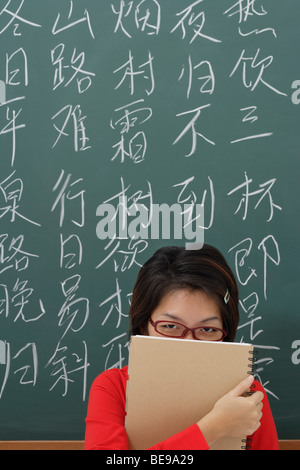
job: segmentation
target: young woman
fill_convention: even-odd
[[[212,246],[204,245],[201,250],[186,250],[182,247],[168,247],[160,249],[145,264],[140,271],[133,292],[130,314],[132,335],[166,336],[187,339],[233,342],[239,322],[238,305],[239,301],[237,284],[233,274],[222,254]],[[210,413],[188,428],[151,447],[151,450],[206,450],[217,440],[226,436],[239,437],[246,434],[253,450],[275,450],[279,449],[277,434],[266,393],[260,383],[251,376],[218,401]],[[126,387],[128,366],[121,369],[113,369],[103,372],[93,383],[90,394],[86,425],[85,450],[128,450],[128,441],[124,425],[125,417]],[[255,392],[251,396],[245,395],[251,385]]]

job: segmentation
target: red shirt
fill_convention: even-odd
[[[111,369],[104,372],[96,378],[91,388],[86,421],[85,450],[129,450],[127,434],[124,426],[125,418],[126,394],[126,385],[128,377],[128,365],[122,369]],[[263,415],[260,428],[251,436],[253,450],[278,450],[279,446],[277,434],[268,399],[265,391],[259,382],[255,381],[255,390],[264,392],[263,407]],[[196,423],[188,428],[153,446],[148,450],[207,450],[210,448]]]

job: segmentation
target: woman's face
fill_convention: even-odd
[[[165,296],[157,307],[152,313],[151,318],[153,322],[160,321],[166,321],[182,323],[189,328],[195,328],[201,326],[205,326],[214,327],[222,329],[223,325],[220,309],[215,301],[202,291],[197,291],[191,292],[187,290],[179,290],[177,291],[171,292]],[[148,336],[161,336],[149,322],[148,325]],[[184,339],[194,339],[191,331],[190,330]]]

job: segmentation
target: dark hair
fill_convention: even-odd
[[[170,246],[159,249],[144,265],[139,272],[132,296],[130,311],[130,331],[131,335],[145,334],[150,316],[165,296],[171,292],[183,289],[187,289],[191,291],[203,291],[217,302],[222,316],[223,326],[227,333],[225,341],[230,342],[234,340],[239,321],[239,313],[238,309],[239,297],[237,284],[233,273],[222,254],[212,246],[206,244],[199,250],[187,250],[183,247]]]

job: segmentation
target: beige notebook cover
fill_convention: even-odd
[[[213,407],[217,400],[234,388],[239,382],[248,377],[248,372],[252,370],[251,360],[254,348],[250,344],[211,342],[142,336],[134,336],[131,340],[129,362],[125,427],[128,435],[130,449],[135,450],[146,449],[183,430],[196,422],[208,413]],[[232,438],[226,438],[218,441],[210,449],[215,450],[240,450],[245,444],[240,439]]]

